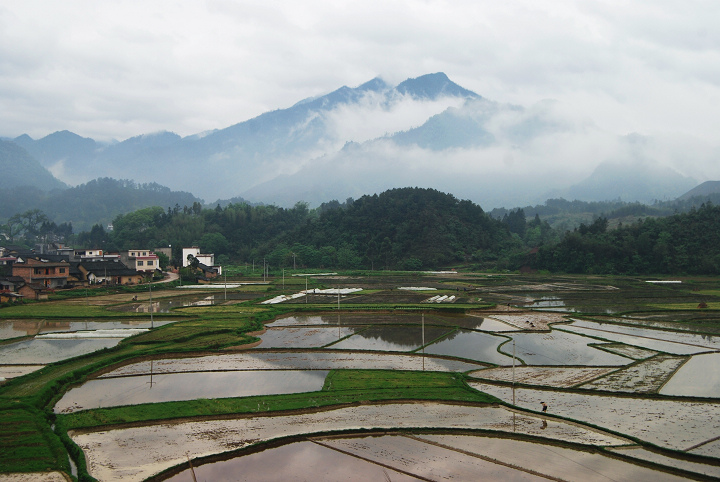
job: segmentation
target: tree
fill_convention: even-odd
[[[200,262],[196,257],[191,254],[187,254],[187,260],[191,268],[196,269],[199,267]]]

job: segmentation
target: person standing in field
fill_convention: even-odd
[[[546,413],[548,408],[547,404],[543,401],[542,403],[541,401],[542,407],[542,412],[545,413]]]

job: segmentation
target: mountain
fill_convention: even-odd
[[[25,135],[15,139],[61,180],[74,185],[105,177],[156,182],[177,191],[191,192],[207,199],[231,199],[239,196],[251,202],[292,206],[300,200],[316,205],[329,200],[363,196],[406,185],[437,189],[474,201],[487,208],[535,204],[551,197],[570,197],[588,201],[598,199],[652,200],[672,198],[693,186],[693,181],[658,167],[657,155],[666,151],[657,140],[635,136],[619,137],[601,129],[583,117],[573,117],[559,104],[548,99],[527,107],[494,102],[456,84],[443,73],[432,73],[404,81],[394,86],[377,77],[356,87],[343,86],[322,96],[304,99],[287,108],[275,110],[224,128],[183,137],[171,132],[150,133],[107,145],[62,130],[36,141]]]
[[[301,101],[286,109],[276,110],[226,128],[182,138],[173,133],[165,132],[139,136],[111,145],[103,146],[68,132],[55,133],[37,141],[23,135],[14,141],[26,147],[62,178],[72,183],[84,182],[99,177],[151,179],[174,188],[199,193],[206,197],[232,197],[247,189],[283,174],[292,174],[302,165],[317,157],[337,152],[348,141],[362,141],[367,139],[354,137],[362,130],[368,138],[380,137],[386,133],[382,126],[371,122],[359,129],[350,129],[350,138],[343,132],[342,117],[349,110],[366,112],[367,116],[377,113],[389,120],[395,111],[412,105],[422,105],[423,111],[433,114],[479,96],[450,81],[445,74],[439,73],[409,79],[394,88],[378,77],[355,88],[344,86],[326,95]],[[390,122],[391,132],[413,127],[419,119],[400,120],[393,118]]]
[[[132,181],[100,178],[75,187],[49,192],[43,192],[35,188],[0,189],[0,223],[14,214],[24,212],[30,209],[40,209],[52,220],[58,223],[71,222],[76,233],[85,230],[89,230],[94,224],[107,225],[118,215],[152,206],[159,206],[165,209],[181,209],[186,206],[192,207],[194,203],[202,204],[202,200],[186,192],[172,191],[168,188],[155,183],[137,184]]]
[[[677,198],[681,200],[686,200],[690,199],[694,197],[703,197],[716,195],[720,195],[720,181],[705,181]]]
[[[5,189],[30,186],[38,189],[42,191],[47,191],[55,189],[63,189],[67,187],[65,184],[58,180],[31,155],[27,151],[17,144],[13,142],[5,141],[0,140],[0,185],[0,189]]]
[[[673,169],[649,163],[628,164],[624,162],[617,162],[607,161],[600,164],[588,178],[566,189],[552,192],[547,198],[580,199],[586,201],[605,201],[617,199],[628,202],[637,201],[645,203],[651,203],[656,200],[665,201],[676,198],[698,183],[694,180],[682,175]]]

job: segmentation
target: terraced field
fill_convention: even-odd
[[[0,376],[1,442],[0,480],[192,480],[236,480],[239,472],[248,480],[297,480],[298,475],[318,480],[459,480],[482,479],[523,480],[682,480],[720,477],[720,346],[715,335],[720,312],[686,307],[719,291],[715,280],[696,279],[672,286],[647,284],[640,280],[606,277],[497,276],[478,273],[367,275],[309,277],[309,290],[285,291],[272,277],[269,285],[252,285],[253,279],[236,280],[238,293],[218,294],[218,290],[154,289],[153,305],[141,295],[137,302],[117,294],[9,308],[0,325]],[[426,302],[437,295],[442,303]]]

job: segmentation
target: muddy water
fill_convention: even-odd
[[[231,300],[245,300],[254,299],[261,296],[247,293],[229,293],[226,295],[223,293],[185,296],[158,299],[153,301],[151,310],[155,313],[167,313],[176,308],[195,306],[209,306],[224,303]],[[108,309],[116,311],[146,313],[150,312],[150,302],[137,302],[109,308]]]
[[[418,326],[389,326],[374,326],[360,332],[329,347],[338,349],[359,350],[398,351],[411,351],[421,347],[423,342],[423,329]],[[427,343],[449,333],[450,328],[426,327],[424,331],[424,339]]]
[[[320,370],[306,371],[279,370],[269,371],[250,371],[177,373],[91,380],[67,392],[54,408],[56,412],[63,413],[86,409],[113,406],[170,401],[191,400],[201,398],[220,398],[278,394],[317,391],[321,389],[328,372]]]
[[[628,358],[607,352],[587,345],[598,341],[585,336],[554,330],[549,333],[515,333],[511,335],[515,342],[515,352],[517,357],[523,360],[526,364],[547,365],[626,365],[633,361]],[[502,352],[512,356],[512,342],[502,346]]]
[[[720,337],[711,335],[680,332],[659,329],[635,327],[584,320],[575,320],[569,326],[616,333],[652,339],[662,340],[675,343],[682,343],[691,345],[704,347],[715,350],[720,350]]]
[[[606,324],[598,324],[594,327],[580,326],[574,324],[558,327],[559,330],[600,338],[604,340],[618,342],[651,350],[655,350],[678,355],[690,355],[710,351],[708,339],[698,335],[692,335],[688,342],[669,341],[667,336],[663,334],[661,330],[638,330],[633,333],[634,327],[619,327]]]
[[[374,353],[364,352],[314,351],[292,352],[254,351],[197,357],[159,359],[128,364],[100,376],[101,378],[144,375],[166,373],[245,370],[311,370],[356,369],[410,370],[446,371],[463,372],[475,369],[483,366],[452,359],[437,358],[429,355],[409,354]]]
[[[0,346],[0,364],[4,365],[19,364],[44,364],[51,363],[115,346],[120,342],[121,338],[100,338],[98,339],[36,339]]]
[[[711,397],[720,398],[720,353],[711,353],[707,354],[694,355],[684,364],[680,368],[661,389],[659,393],[666,395],[672,395],[706,397]]]
[[[614,430],[666,448],[681,450],[686,450],[698,444],[715,439],[720,431],[720,405],[715,403],[663,400],[650,400],[639,398],[620,398],[603,395],[570,393],[556,391],[524,388],[515,390],[514,400],[517,406],[540,412],[542,401],[546,401],[549,406],[549,412],[571,419],[592,424],[598,427]],[[470,386],[509,402],[513,400],[513,390],[509,387],[494,386],[470,381]],[[715,457],[720,457],[720,444],[712,448],[714,452],[705,454]]]
[[[272,322],[267,324],[268,327],[311,325],[367,325],[390,324],[422,324],[424,317],[420,314],[397,314],[375,313],[342,313],[338,314],[298,315],[283,316]],[[469,315],[447,315],[425,314],[424,319],[425,325],[435,325],[454,326],[471,329],[482,329],[483,318]]]
[[[92,319],[82,320],[66,320],[60,321],[38,320],[10,320],[0,322],[0,340],[5,339],[24,336],[33,336],[37,334],[61,332],[68,332],[96,330],[105,330],[135,328],[151,328],[151,320],[101,321]],[[179,320],[155,320],[152,326],[159,327]]]
[[[291,414],[283,413],[272,417],[260,416],[231,419],[192,421],[111,429],[100,427],[95,431],[72,434],[72,438],[84,452],[92,475],[99,480],[131,482],[144,480],[163,470],[196,458],[243,448],[258,442],[284,437],[343,430],[414,428],[476,429],[518,433],[591,445],[624,445],[631,442],[627,439],[557,420],[516,413],[501,407],[488,406],[484,407],[424,402],[420,403],[385,403],[377,405],[364,405]],[[454,459],[445,459],[445,465],[454,466]]]
[[[460,330],[437,342],[425,347],[425,353],[431,354],[452,356],[502,365],[507,365],[512,364],[512,357],[507,356],[500,354],[497,350],[498,346],[507,340],[507,338],[489,334],[469,331]]]
[[[360,330],[363,327],[317,327],[315,328],[270,328],[264,333],[259,335],[262,340],[258,348],[301,348],[320,347],[335,342]]]
[[[318,444],[311,441],[303,441],[233,459],[200,466],[193,469],[198,481],[232,482],[243,480],[260,482],[289,481],[319,481],[323,480],[344,481],[415,481],[420,479],[381,466]],[[191,471],[187,470],[165,480],[172,482],[185,482],[193,480]]]

